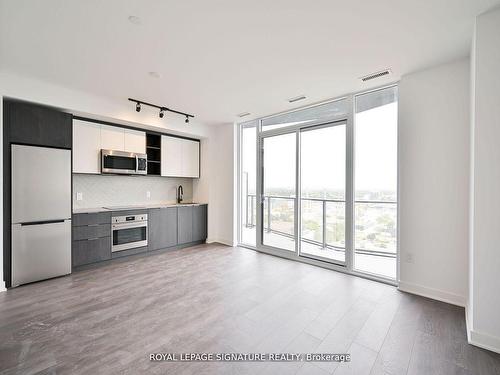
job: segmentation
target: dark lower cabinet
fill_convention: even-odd
[[[100,212],[96,213],[90,213],[74,214],[72,217],[72,223],[73,227],[82,226],[95,226],[101,224],[111,224],[111,213],[107,212]]]
[[[72,248],[72,266],[75,267],[111,259],[111,241],[110,237],[105,237],[101,238],[93,238],[84,240],[74,241]]]
[[[149,230],[148,247],[149,250],[156,250],[171,247],[177,245],[177,226],[178,222],[177,215],[177,207],[169,207],[167,208],[160,208],[150,209],[148,215],[148,226]]]
[[[75,214],[72,218],[72,267],[76,267],[89,264],[111,259],[111,213],[107,212],[101,213],[91,213]]]
[[[207,205],[198,205],[196,206],[189,206],[154,208],[148,210],[148,251],[164,249],[205,240],[207,236]],[[73,241],[72,246],[72,266],[77,267],[110,259],[120,256],[125,256],[144,251],[147,248],[135,249],[111,253],[111,212],[101,212],[100,213],[78,214],[73,215],[72,220]],[[122,211],[121,215],[134,214],[146,211]]]
[[[110,237],[111,228],[111,224],[102,224],[98,225],[73,226],[73,241],[85,240],[90,239],[106,237]]]
[[[199,241],[206,240],[207,236],[207,205],[201,205],[192,207],[193,211],[193,218],[192,241]]]
[[[204,241],[207,237],[207,205],[196,205],[194,206],[184,206],[178,208],[178,243],[183,244],[193,242]]]
[[[207,237],[207,205],[201,205],[197,206],[185,206],[149,209],[148,219],[149,233],[148,245],[149,250],[156,250],[205,240]]]
[[[182,206],[178,208],[178,244],[183,244],[193,242],[193,206]]]

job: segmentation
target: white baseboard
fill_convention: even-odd
[[[483,333],[472,330],[470,331],[470,335],[468,331],[468,339],[470,336],[469,343],[479,347],[485,349],[498,353],[500,353],[500,338],[488,335],[488,334]]]
[[[220,239],[207,239],[206,242],[207,244],[214,243],[220,243],[229,246],[233,246],[233,243],[232,245],[231,241]]]
[[[5,287],[5,282],[1,281],[0,284],[0,292],[3,292],[7,290]]]
[[[402,291],[414,294],[433,299],[455,305],[462,307],[466,307],[466,298],[463,296],[436,289],[426,287],[416,284],[399,281],[398,289]]]
[[[488,350],[498,353],[500,353],[500,338],[492,336],[482,333],[474,331],[471,324],[468,307],[466,307],[466,312],[465,317],[466,321],[467,339],[469,344]]]

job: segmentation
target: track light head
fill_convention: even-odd
[[[136,111],[139,112],[141,111],[141,105],[138,101],[136,104]]]
[[[161,118],[165,117],[164,116],[164,109],[162,109],[164,108],[160,109],[159,116]]]
[[[186,116],[185,123],[189,123],[189,118],[190,117]]]

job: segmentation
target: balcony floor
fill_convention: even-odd
[[[355,270],[394,279],[396,278],[396,258],[367,254],[363,254],[355,253]],[[302,241],[302,245],[301,252],[306,256],[315,256],[333,260],[335,263],[344,262],[345,256],[343,251],[331,249],[326,249],[308,242]],[[295,247],[295,241],[287,236],[272,232],[265,232],[264,243],[270,246],[287,250],[294,251]],[[242,233],[242,243],[255,246],[255,240],[256,228],[248,228],[244,227]]]

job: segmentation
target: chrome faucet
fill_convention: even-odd
[[[183,189],[182,185],[179,185],[177,191],[177,203],[180,204],[182,202],[183,198]]]

